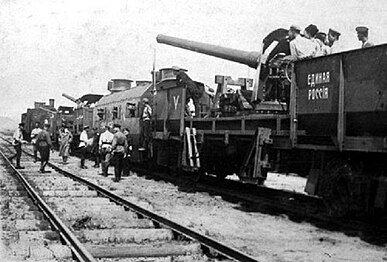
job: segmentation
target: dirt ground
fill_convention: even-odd
[[[377,246],[366,243],[358,237],[351,237],[339,232],[327,231],[305,222],[294,222],[288,219],[286,215],[273,216],[256,212],[245,211],[241,203],[231,203],[224,200],[219,196],[179,188],[172,184],[161,181],[150,180],[132,173],[130,177],[124,177],[122,181],[118,183],[112,182],[112,175],[106,178],[99,175],[101,169],[93,168],[91,161],[86,161],[88,169],[82,171],[79,167],[79,159],[71,157],[68,165],[58,164],[65,169],[99,183],[103,187],[112,190],[138,205],[156,212],[172,220],[236,248],[251,255],[261,261],[387,261],[387,246]],[[283,181],[284,176],[272,174],[268,184],[284,188],[288,190],[303,191],[305,180],[288,176],[292,182],[287,183]],[[51,161],[57,163],[62,162],[56,151],[51,156]],[[113,175],[113,168],[109,167],[109,173]]]
[[[260,261],[387,261],[387,246],[374,246],[363,241],[358,237],[351,237],[339,232],[333,232],[318,228],[306,222],[294,222],[288,219],[286,215],[273,216],[255,212],[244,211],[240,203],[232,203],[225,201],[219,196],[198,192],[185,192],[174,185],[161,181],[148,180],[133,173],[128,177],[124,177],[120,183],[111,182],[112,176],[106,178],[99,175],[100,169],[91,167],[94,163],[87,161],[88,170],[79,169],[79,160],[73,156],[68,165],[61,165],[66,169],[75,173],[80,172],[84,177],[97,182],[102,186],[124,196],[129,200],[141,206],[152,210],[170,219],[234,247],[255,257]],[[289,190],[302,191],[306,180],[290,176],[288,177],[296,187],[287,185],[282,181],[284,176],[272,175],[271,184],[284,187]],[[51,158],[52,162],[62,162],[55,151]],[[110,166],[109,173],[113,174],[113,168]]]

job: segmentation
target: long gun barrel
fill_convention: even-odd
[[[259,63],[261,54],[258,52],[251,51],[251,52],[235,49],[209,44],[197,42],[169,36],[159,34],[156,39],[158,43],[161,43],[189,50],[196,52],[205,54],[216,57],[235,62],[247,65],[252,68],[257,68]]]
[[[67,94],[63,93],[62,92],[62,96],[63,96],[73,102],[77,104],[78,104],[81,102],[77,99],[76,99],[73,97]]]

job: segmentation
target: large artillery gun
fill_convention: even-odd
[[[258,67],[260,60],[261,55],[260,52],[252,51],[251,52],[230,48],[204,43],[188,40],[183,39],[159,34],[156,39],[158,43],[162,43],[180,48],[185,49],[204,54],[216,57],[235,62],[243,64],[255,69]]]
[[[276,68],[273,70],[265,66],[261,66],[262,58],[262,53],[255,51],[246,51],[204,43],[159,34],[156,39],[158,43],[164,44],[219,58],[230,61],[246,65],[257,70],[253,85],[244,85],[239,83],[251,82],[251,79],[240,79],[233,81],[229,76],[216,76],[215,80],[218,85],[218,97],[227,92],[227,85],[241,85],[241,93],[246,100],[251,104],[256,111],[286,112],[289,100],[290,81],[287,78],[287,70]],[[249,86],[253,86],[252,90],[246,90]]]

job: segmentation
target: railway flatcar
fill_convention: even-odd
[[[245,182],[263,184],[267,172],[275,168],[292,172],[298,162],[309,179],[305,190],[310,194],[321,196],[328,202],[333,211],[342,214],[352,211],[381,212],[386,215],[387,168],[385,159],[387,155],[387,97],[385,93],[387,86],[387,45],[380,45],[371,48],[356,50],[300,61],[282,66],[269,66],[269,74],[264,82],[253,86],[251,78],[234,80],[227,76],[216,76],[215,80],[219,87],[207,114],[196,114],[194,118],[185,114],[187,99],[187,84],[176,83],[166,87],[158,86],[154,106],[158,114],[155,118],[154,143],[157,163],[175,163],[179,168],[205,173],[213,173],[220,177],[235,173]],[[221,47],[159,35],[157,39],[159,42],[245,64],[255,68],[259,66],[260,54]],[[265,100],[265,88],[269,89],[270,85],[277,90],[275,97]],[[228,92],[230,86],[236,86],[236,93]],[[197,108],[201,106],[194,99]]]

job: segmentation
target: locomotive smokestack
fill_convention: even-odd
[[[53,108],[54,108],[54,105],[55,99],[49,99],[49,106]]]

